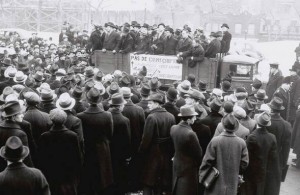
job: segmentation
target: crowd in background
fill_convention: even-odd
[[[284,181],[288,167],[287,162],[291,145],[298,158],[294,160],[296,168],[300,168],[299,112],[300,80],[296,64],[290,70],[291,76],[283,77],[279,69],[279,64],[270,64],[270,77],[265,90],[261,81],[257,79],[253,80],[251,94],[243,87],[231,87],[231,78],[224,78],[218,88],[207,91],[207,83],[201,80],[197,81],[194,74],[187,75],[187,80],[177,81],[172,84],[162,84],[157,77],[149,78],[144,66],[136,76],[116,69],[113,73],[105,74],[92,63],[90,55],[93,51],[98,50],[125,53],[131,52],[160,55],[176,55],[196,62],[205,57],[214,58],[219,53],[227,54],[230,46],[225,41],[228,34],[228,25],[222,24],[223,32],[211,33],[211,42],[202,34],[203,30],[197,29],[193,35],[189,26],[175,30],[163,24],[150,26],[146,24],[141,25],[136,22],[119,27],[109,22],[102,27],[98,25],[89,37],[86,30],[81,35],[70,26],[64,26],[59,38],[59,45],[40,39],[35,32],[29,40],[19,38],[12,32],[10,39],[2,39],[0,45],[4,47],[13,47],[17,54],[10,55],[7,51],[2,55],[0,82],[1,121],[0,126],[0,194],[51,194],[104,194],[123,194],[134,192],[146,194],[176,194],[180,195],[215,194],[276,195],[280,190],[280,184]],[[213,167],[218,170],[219,175],[211,186],[204,185]]]

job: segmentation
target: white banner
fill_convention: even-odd
[[[141,70],[144,65],[147,69],[147,77],[157,77],[160,79],[178,80],[182,80],[182,64],[180,64],[176,62],[177,58],[176,56],[170,56],[148,55],[138,55],[130,54],[130,73],[131,75],[136,74]]]

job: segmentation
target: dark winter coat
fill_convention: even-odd
[[[293,152],[298,155],[300,155],[300,109],[298,109],[296,115],[295,122],[293,126],[292,137],[292,141],[291,145],[293,149]]]
[[[105,49],[109,51],[117,50],[115,51],[117,51],[120,39],[121,39],[120,35],[117,32],[113,31],[109,34],[106,34],[105,37],[103,45],[103,49]]]
[[[28,107],[26,112],[24,115],[24,120],[28,121],[31,125],[33,137],[35,142],[37,143],[39,139],[41,134],[45,132],[49,131],[52,125],[52,121],[51,121],[48,113],[42,112],[35,107]]]
[[[298,75],[294,77],[293,76],[290,78],[293,78],[293,82],[291,87],[290,90],[290,98],[291,96],[290,105],[290,119],[289,121],[293,122],[295,120],[296,116],[296,112],[298,107],[298,103],[300,99],[300,78]]]
[[[222,115],[217,112],[213,111],[212,112],[208,114],[205,118],[200,120],[202,124],[206,125],[210,128],[211,134],[212,135],[216,134],[215,133],[215,131],[218,125],[221,121],[223,117]]]
[[[220,173],[217,179],[211,188],[205,190],[205,195],[232,195],[237,194],[238,182],[238,175],[245,171],[248,165],[249,160],[247,147],[245,141],[232,133],[224,132],[218,136],[214,137],[211,141],[208,146],[201,165],[199,173],[199,178],[201,181],[207,169],[211,167],[215,167]]]
[[[78,114],[77,116],[82,122],[83,133],[84,137],[85,151],[83,174],[82,181],[84,182],[83,187],[83,191],[89,192],[93,192],[95,191],[99,192],[109,186],[113,183],[113,176],[111,159],[111,155],[109,143],[112,137],[113,133],[113,123],[111,113],[104,111],[97,106],[91,105],[88,109],[83,112]]]
[[[212,58],[216,58],[216,55],[221,52],[221,42],[217,39],[215,39],[211,41],[207,47],[207,48],[205,52],[205,57]]]
[[[190,48],[191,50],[193,46],[192,45],[192,41],[189,37],[187,38],[184,39],[184,38],[179,39],[176,50],[177,55],[180,52],[185,52],[190,50]]]
[[[151,41],[149,36],[148,35],[146,36],[140,37],[139,42],[137,44],[136,49],[136,53],[138,54],[142,54],[149,53],[150,51],[150,43]]]
[[[201,45],[197,45],[199,46],[193,47],[189,50],[185,52],[183,52],[182,57],[187,58],[188,60],[188,64],[191,68],[192,67],[196,66],[196,64],[202,62],[204,60],[204,56],[205,52]]]
[[[248,136],[250,133],[249,129],[248,129],[242,125],[240,123],[238,128],[234,133],[235,135],[243,139],[244,140],[246,140]],[[217,127],[215,132],[214,137],[219,135],[223,132],[225,131],[224,128],[223,124],[220,122]]]
[[[119,191],[123,192],[125,191],[125,187],[128,180],[127,160],[131,157],[130,151],[131,137],[130,127],[130,123],[129,119],[123,116],[120,110],[115,109],[110,107],[109,111],[112,115],[113,121],[113,128],[114,130],[112,139],[110,144],[111,150],[112,163],[114,179],[115,182]]]
[[[164,108],[175,117],[176,124],[178,124],[180,121],[181,120],[179,116],[177,115],[181,112],[180,111],[178,107],[176,107],[176,105],[170,102],[166,102],[162,107]]]
[[[279,195],[280,187],[280,172],[279,161],[277,153],[277,145],[276,138],[273,134],[269,133],[265,127],[254,130],[249,136],[246,142],[249,154],[249,165],[244,175],[245,184],[243,185],[244,190],[243,194],[248,195]]]
[[[291,140],[291,134],[292,128],[290,124],[286,121],[278,114],[272,114],[271,117],[271,126],[267,127],[268,132],[274,134],[276,138],[277,144],[277,150],[279,158],[279,163],[281,170],[285,169],[288,159],[290,150]]]
[[[12,136],[16,136],[19,137],[23,144],[23,145],[28,146],[28,139],[26,133],[23,131],[22,130],[20,125],[12,121],[8,120],[5,120],[0,123],[0,145],[1,147],[4,146],[8,138]],[[31,160],[31,156],[29,155],[25,158],[24,162],[26,165],[32,167],[33,165],[32,161]],[[2,158],[0,158],[0,171],[3,171],[5,168],[7,164],[7,162]]]
[[[50,191],[48,183],[46,179],[40,170],[34,168],[30,168],[25,165],[26,164],[20,163],[15,163],[8,165],[6,169],[2,172],[0,174],[0,194],[3,195],[11,195],[15,194],[30,195],[50,195]]]
[[[208,126],[207,126],[203,124],[202,123],[200,119],[197,119],[192,126],[191,126],[193,130],[196,134],[198,138],[199,142],[203,152],[203,154],[205,154],[207,147],[209,143],[212,138],[211,132]]]
[[[52,194],[65,195],[76,195],[78,181],[82,162],[81,153],[78,140],[76,133],[73,132],[63,126],[53,126],[50,131],[43,133],[40,137],[38,144],[38,151],[39,155],[40,167],[46,178],[49,183]]]
[[[273,96],[273,95],[277,89],[281,86],[283,79],[282,73],[279,70],[274,76],[273,74],[269,76],[269,80],[266,86],[266,94],[268,97],[267,103],[268,102],[270,102]]]
[[[171,159],[174,153],[173,145],[170,136],[170,130],[173,125],[175,125],[175,119],[173,115],[168,112],[163,108],[156,108],[151,111],[146,120],[142,140],[140,146],[139,151],[144,154],[144,167],[142,171],[142,183],[149,186],[154,186],[159,181],[160,185],[166,188],[171,189],[172,167],[171,163]],[[160,180],[157,179],[160,178]]]
[[[231,33],[230,33],[227,31],[226,30],[223,34],[223,37],[221,43],[221,53],[228,53],[230,49],[230,44],[232,37]]]
[[[122,51],[122,53],[130,53],[133,49],[134,40],[133,39],[129,33],[126,35],[121,36],[121,39],[118,46],[118,51]]]
[[[290,93],[289,91],[285,91],[282,87],[279,87],[275,92],[273,96],[274,97],[278,97],[283,100],[283,105],[285,109],[280,112],[280,114],[283,119],[288,121],[289,117],[290,109]]]
[[[198,195],[198,173],[199,167],[201,163],[202,157],[202,150],[195,132],[193,132],[192,128],[185,122],[181,122],[177,125],[174,125],[171,129],[171,133],[170,133],[175,149],[175,153],[173,163],[173,169],[172,190],[172,194],[177,195],[182,195],[187,194],[191,195],[193,194]]]
[[[164,41],[164,53],[162,54],[167,55],[176,55],[176,49],[178,42],[179,41],[172,36],[174,35],[169,36],[171,37],[166,37]]]
[[[42,102],[39,108],[40,111],[44,112],[49,114],[51,110],[55,109],[56,107],[56,105],[52,102]]]
[[[88,42],[88,44],[87,48],[92,49],[92,51],[97,50],[101,50],[103,48],[103,44],[105,36],[105,33],[101,34],[100,31],[96,30],[97,31],[92,32]]]

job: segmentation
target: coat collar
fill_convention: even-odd
[[[150,114],[160,112],[168,112],[164,109],[166,108],[163,108],[159,107],[161,108],[156,108],[150,111]]]
[[[92,114],[100,113],[104,112],[100,107],[93,105],[89,106],[84,112],[85,113],[94,113]]]
[[[134,106],[133,102],[129,99],[130,100],[125,100],[128,102],[124,105],[127,106]]]
[[[4,120],[0,125],[0,127],[12,129],[21,129],[20,125],[10,120]]]
[[[235,133],[230,133],[226,131],[223,131],[220,135],[220,136],[231,137],[236,137]]]
[[[188,125],[188,123],[184,121],[181,121],[178,125],[182,127],[189,128],[187,129],[192,129],[190,125]]]
[[[50,130],[52,132],[56,132],[67,131],[68,130],[64,125],[62,126],[57,126],[53,125]]]
[[[272,113],[271,114],[271,120],[278,121],[279,121],[283,120],[279,113],[274,113],[276,114]]]
[[[22,162],[16,162],[14,163],[13,163],[9,165],[8,165],[6,169],[8,170],[12,170],[17,169],[24,168],[27,166]]]

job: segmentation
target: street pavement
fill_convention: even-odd
[[[284,181],[281,185],[281,188],[280,195],[300,195],[300,169],[297,169],[291,165],[292,163],[292,159],[296,158],[296,155],[291,152],[289,158],[288,163],[290,166],[288,170],[285,182]]]

